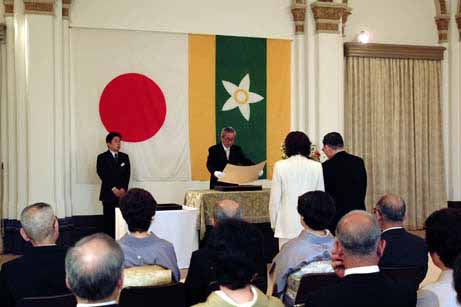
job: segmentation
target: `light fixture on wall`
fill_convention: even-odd
[[[366,31],[361,31],[358,35],[357,39],[358,39],[359,42],[363,44],[367,44],[370,40],[370,33]]]

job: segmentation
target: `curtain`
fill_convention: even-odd
[[[364,158],[368,175],[367,206],[369,210],[384,193],[393,193],[402,197],[407,203],[407,215],[406,226],[412,229],[421,229],[427,216],[446,205],[446,194],[444,178],[444,161],[442,127],[441,84],[441,61],[357,57],[346,57],[345,112],[345,135],[348,151]]]

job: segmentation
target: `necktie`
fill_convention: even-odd
[[[118,153],[115,153],[114,156],[116,162],[118,162]]]

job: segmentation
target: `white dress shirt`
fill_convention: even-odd
[[[427,285],[418,291],[417,307],[441,306],[446,307],[457,307],[461,306],[456,299],[457,295],[455,290],[453,286],[453,270],[445,270],[447,271],[442,271],[437,281],[433,283]]]
[[[374,266],[366,266],[358,267],[347,269],[345,271],[344,276],[352,275],[357,274],[367,274],[376,273],[380,271],[378,266],[376,265],[372,265]]]
[[[300,155],[294,155],[287,159],[275,162],[272,181],[269,210],[270,212],[271,226],[275,231],[274,236],[278,238],[291,239],[297,237],[303,229],[297,209],[298,197],[306,192],[319,190],[324,191],[323,171],[320,163]]]
[[[118,156],[118,152],[115,152],[111,150],[109,150],[111,153],[114,159],[115,157],[116,153]]]
[[[252,307],[256,302],[258,298],[257,293],[257,292],[252,285],[251,288],[251,290],[253,295],[253,299],[251,301],[241,304],[236,303],[236,302],[225,293],[222,291],[216,291],[216,294],[222,299],[229,304],[233,306],[242,307]]]
[[[400,226],[401,227],[391,227],[386,229],[381,232],[384,233],[390,230],[400,229],[404,228]]]
[[[89,307],[104,306],[113,305],[118,303],[114,300],[112,301],[99,303],[85,304],[77,304],[77,307]]]
[[[230,147],[228,148],[223,145],[222,145],[224,149],[226,156],[227,160],[229,160],[230,154]]]

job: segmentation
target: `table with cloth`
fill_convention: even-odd
[[[265,256],[269,262],[278,250],[278,244],[270,227],[269,203],[270,193],[270,189],[264,189],[256,191],[240,191],[224,192],[212,190],[192,190],[186,192],[184,204],[189,207],[197,208],[199,211],[199,224],[200,238],[203,239],[208,226],[210,229],[211,219],[213,215],[213,210],[216,203],[221,200],[227,199],[235,201],[240,204],[243,219],[255,225],[263,232],[264,239]]]

